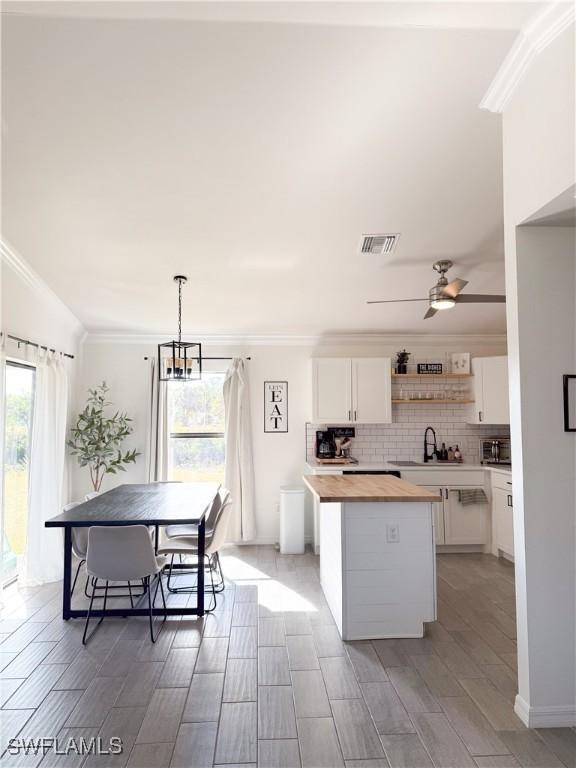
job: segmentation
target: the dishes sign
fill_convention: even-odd
[[[442,374],[443,370],[443,363],[418,363],[417,368],[418,374]]]
[[[280,382],[264,381],[264,432],[284,433],[288,432],[288,382],[284,381]]]

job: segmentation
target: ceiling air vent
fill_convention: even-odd
[[[392,253],[395,248],[400,236],[399,234],[377,234],[373,235],[363,235],[361,243],[361,254],[367,254],[380,255]]]

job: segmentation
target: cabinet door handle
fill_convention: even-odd
[[[445,498],[447,501],[448,497],[448,489],[446,488],[444,489],[445,493]]]
[[[508,494],[507,499],[507,503],[509,507],[512,507],[512,495]]]
[[[483,420],[483,412],[481,411],[478,412],[479,422],[482,422]]]
[[[357,421],[357,412],[358,411],[354,410],[354,421]]]
[[[349,409],[348,414],[348,421],[351,421],[351,412]]]

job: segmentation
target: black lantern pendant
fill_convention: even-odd
[[[181,335],[182,293],[182,287],[187,281],[187,276],[177,275],[173,279],[178,285],[178,341],[173,340],[158,345],[159,381],[188,381],[201,379],[202,367],[201,344],[194,342],[182,342]]]

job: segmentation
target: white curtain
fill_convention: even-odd
[[[35,360],[36,368],[34,406],[30,453],[30,466],[27,535],[26,548],[18,581],[25,586],[37,585],[62,579],[63,555],[61,530],[44,528],[45,521],[59,514],[65,502],[64,493],[68,392],[68,377],[62,354],[39,350]]]
[[[223,387],[225,410],[225,449],[226,461],[224,486],[230,490],[233,508],[231,524],[228,535],[233,542],[249,541],[255,538],[254,477],[250,408],[250,394],[246,361],[240,358],[234,358],[227,372]]]
[[[152,357],[149,370],[148,395],[149,399],[148,406],[147,447],[147,474],[148,482],[162,481],[167,480],[168,468],[168,440],[167,407],[167,382],[159,381],[157,363],[156,359]]]
[[[0,331],[0,554],[0,606],[3,605],[3,598],[2,593],[4,578],[4,493],[4,461],[3,457],[4,443],[5,398],[6,359],[5,352],[5,334]]]

